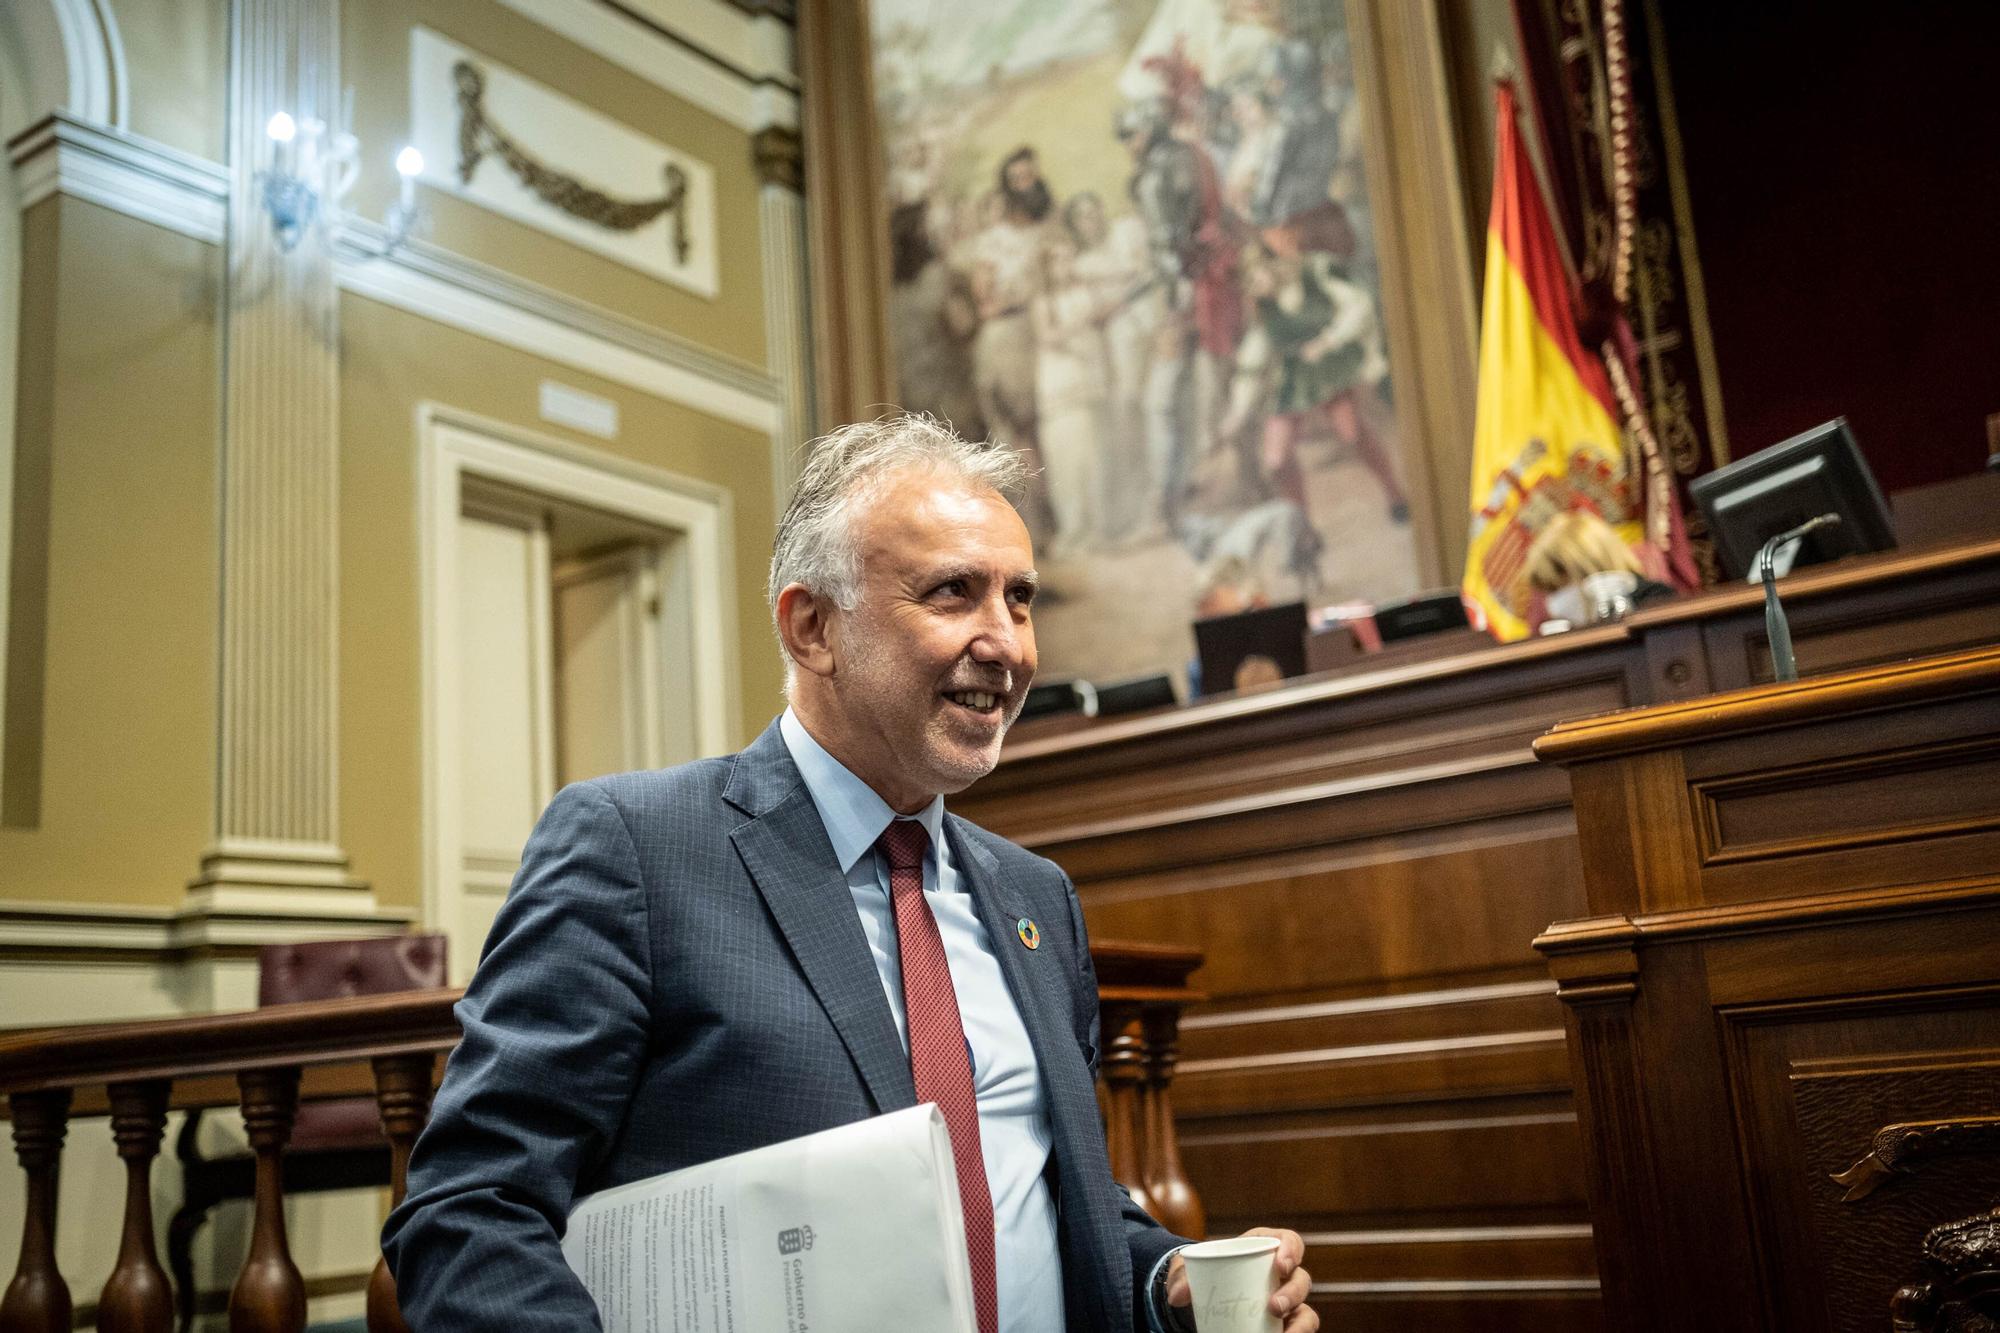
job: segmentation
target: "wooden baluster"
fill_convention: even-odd
[[[1154,1218],[1180,1235],[1201,1239],[1205,1234],[1205,1211],[1186,1176],[1180,1156],[1173,1115],[1170,1088],[1178,1059],[1179,1004],[1158,1004],[1147,1007],[1144,1024],[1148,1058],[1145,1139],[1145,1184],[1155,1207]]]
[[[382,1128],[391,1148],[392,1205],[401,1205],[407,1194],[407,1165],[414,1142],[427,1120],[431,1102],[434,1055],[422,1054],[377,1057],[373,1062]],[[367,1292],[367,1327],[370,1333],[408,1333],[397,1299],[394,1280],[384,1259],[378,1259]]]
[[[68,1333],[73,1318],[70,1293],[58,1270],[55,1253],[59,1165],[71,1098],[68,1088],[9,1095],[16,1155],[27,1177],[27,1197],[18,1268],[0,1303],[0,1333]]]
[[[113,1133],[119,1155],[125,1161],[128,1174],[122,1239],[117,1262],[99,1300],[98,1328],[105,1333],[164,1333],[174,1325],[173,1292],[156,1253],[150,1187],[151,1166],[160,1149],[171,1084],[167,1080],[112,1084],[109,1090]]]
[[[1146,1060],[1140,1007],[1135,1004],[1116,1002],[1103,1005],[1100,1023],[1108,1041],[1099,1066],[1106,1086],[1106,1141],[1113,1176],[1139,1204],[1150,1209],[1151,1202],[1144,1183],[1142,1110],[1140,1100],[1146,1076]]]
[[[303,1279],[289,1252],[284,1218],[281,1157],[295,1120],[300,1073],[296,1067],[242,1071],[238,1076],[245,1127],[256,1158],[254,1222],[249,1252],[230,1296],[229,1315],[230,1333],[302,1333],[306,1322],[306,1300]]]

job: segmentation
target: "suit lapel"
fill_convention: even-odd
[[[1120,1269],[1115,1237],[1103,1234],[1091,1208],[1071,1201],[1090,1198],[1098,1186],[1090,1165],[1096,1159],[1104,1181],[1110,1177],[1101,1146],[1092,1156],[1091,1139],[1103,1143],[1095,1090],[1076,1044],[1076,1034],[1064,1006],[1071,1002],[1077,977],[1061,975],[1063,954],[1053,948],[1027,949],[1016,932],[1029,900],[1003,877],[996,858],[946,815],[958,862],[1025,1026],[1043,1076],[1061,1190],[1057,1198],[1067,1242],[1064,1258],[1066,1299],[1082,1302],[1087,1312],[1082,1326],[1111,1329],[1128,1326],[1131,1306],[1129,1280]]]
[[[1018,923],[1030,915],[1021,905],[1020,895],[1004,882],[993,854],[964,834],[953,817],[947,816],[957,862],[967,880],[976,911],[988,935],[1009,988],[1013,996],[1039,1063],[1046,1070],[1060,1053],[1075,1053],[1074,1028],[1060,1015],[1051,1013],[1048,1007],[1059,995],[1068,998],[1060,979],[1052,986],[1047,969],[1055,965],[1059,954],[1027,949],[1017,934]]]
[[[1047,1094],[1051,1128],[1059,1139],[1077,1127],[1065,1119],[1078,1113],[1078,1103],[1063,1093],[1074,1093],[1069,1081],[1057,1071],[1082,1071],[1082,1060],[1076,1048],[1076,1031],[1066,1008],[1076,988],[1076,979],[1063,974],[1061,953],[1055,949],[1028,949],[1018,934],[1021,919],[1032,919],[1025,896],[1001,876],[998,860],[946,817],[952,828],[952,845],[972,893],[972,904],[994,948],[1007,986],[1042,1071],[1042,1083]],[[1094,1128],[1098,1111],[1095,1090],[1085,1087],[1082,1111]]]
[[[724,796],[755,817],[732,832],[730,838],[804,975],[851,1056],[880,1113],[916,1105],[913,1078],[867,940],[819,814],[774,724],[740,757]]]

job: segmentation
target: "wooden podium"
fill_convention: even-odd
[[[1622,1330],[1974,1330],[2000,1302],[2000,1052],[2000,648],[1988,647],[1561,724],[1536,744],[1537,756],[1569,768],[1589,915],[1556,923],[1537,940],[1563,1000],[1607,1326]]]
[[[1207,962],[1187,980],[1207,995],[1182,1024],[1172,1095],[1183,1160],[1216,1235],[1259,1224],[1291,1226],[1306,1235],[1316,1308],[1342,1333],[1596,1333],[1604,1327],[1562,1004],[1533,940],[1553,923],[1592,915],[1567,774],[1534,758],[1530,745],[1561,720],[1696,698],[1769,679],[1761,590],[1741,584],[1639,612],[1624,622],[1511,645],[1482,645],[1424,658],[1427,644],[1257,693],[1221,696],[1156,714],[1086,720],[1048,719],[1016,728],[998,770],[952,801],[955,811],[1060,863],[1076,883],[1093,936],[1202,951]],[[2000,638],[2000,533],[1975,544],[1866,557],[1804,571],[1783,581],[1802,671],[1824,674],[1977,647]]]

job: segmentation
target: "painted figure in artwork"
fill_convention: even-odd
[[[1389,598],[1410,594],[1420,581],[1398,451],[1394,381],[1385,348],[1358,109],[1341,0],[994,0],[973,10],[921,0],[872,0],[875,70],[895,277],[889,305],[902,405],[947,416],[969,435],[1025,454],[1041,471],[1022,511],[1044,553],[1042,619],[1048,670],[1104,679],[1183,664],[1191,651],[1187,624],[1216,586],[1257,587],[1261,600]]]

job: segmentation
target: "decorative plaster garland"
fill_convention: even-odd
[[[489,151],[497,153],[522,183],[543,200],[573,216],[614,231],[634,231],[666,212],[673,215],[676,259],[687,264],[691,244],[686,220],[687,178],[682,168],[670,161],[663,169],[666,193],[656,200],[619,201],[535,160],[492,122],[483,105],[485,75],[469,61],[459,60],[453,67],[460,111],[458,172],[461,183],[469,185],[474,172]]]

